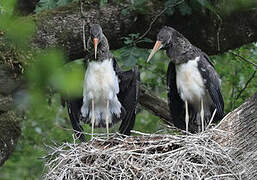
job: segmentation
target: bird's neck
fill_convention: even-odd
[[[192,44],[185,38],[179,38],[178,39],[177,38],[171,47],[170,45],[168,49],[167,50],[167,54],[172,62],[175,64],[181,64],[186,63],[190,60],[195,58],[194,55],[194,48]]]

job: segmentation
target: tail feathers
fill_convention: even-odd
[[[109,123],[109,127],[110,127],[117,122],[120,118],[124,116],[125,112],[124,112],[125,110],[118,101],[118,105],[117,103],[110,102],[108,115]],[[95,120],[94,127],[99,128],[106,127],[106,106],[95,106],[94,113]],[[92,108],[91,104],[87,103],[86,103],[84,104],[83,105],[81,109],[82,115],[82,116],[86,123],[91,124],[92,114]]]
[[[127,114],[125,119],[123,119],[123,122],[130,122],[125,126],[126,125],[120,126],[119,132],[120,131],[121,134],[128,135],[128,136],[131,135],[131,129],[133,129],[135,123],[136,113],[132,111],[131,111],[128,113]]]

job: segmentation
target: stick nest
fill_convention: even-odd
[[[97,138],[85,143],[77,144],[74,139],[74,143],[65,143],[60,146],[52,147],[52,152],[47,156],[45,180],[66,180],[103,179],[192,179],[241,179],[245,169],[244,167],[234,160],[230,154],[231,149],[220,146],[214,139],[213,131],[208,131],[203,133],[191,135],[178,135],[156,134],[145,134],[133,131],[140,136],[126,137],[114,133],[109,139]]]

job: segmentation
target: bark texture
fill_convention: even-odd
[[[7,160],[9,156],[13,151],[17,142],[18,139],[21,134],[21,130],[19,124],[20,120],[20,116],[14,111],[13,110],[14,104],[14,100],[13,96],[21,84],[21,81],[17,80],[12,72],[11,67],[5,64],[0,64],[0,167]]]
[[[145,109],[149,111],[153,114],[159,117],[165,122],[170,125],[174,125],[172,123],[172,118],[170,115],[168,106],[167,102],[158,97],[151,93],[144,87],[141,84],[140,91],[139,102],[144,108]]]
[[[245,166],[248,171],[246,179],[257,179],[257,93],[246,102],[236,109],[228,114],[220,123],[217,128],[225,132],[225,136],[217,137],[218,142],[223,146],[231,147],[235,148],[233,154],[236,159]]]
[[[37,25],[37,30],[33,40],[34,46],[42,48],[53,47],[62,47],[66,52],[70,60],[84,57],[82,38],[82,30],[83,18],[86,21],[85,34],[88,34],[89,25],[93,23],[100,23],[103,28],[104,32],[110,43],[111,49],[116,49],[122,47],[123,43],[122,37],[126,36],[130,33],[138,33],[143,34],[148,28],[154,17],[164,9],[163,3],[157,0],[153,0],[147,4],[144,12],[138,12],[129,8],[131,4],[110,4],[100,7],[94,0],[90,3],[84,3],[83,8],[83,14],[80,13],[80,4],[76,3],[53,10],[43,12],[33,16]],[[257,9],[237,11],[223,17],[222,21],[218,20],[217,16],[207,11],[198,10],[187,16],[183,16],[177,13],[170,17],[162,14],[153,24],[147,36],[154,41],[156,40],[156,35],[162,26],[168,25],[173,27],[183,34],[195,45],[210,55],[219,53],[242,46],[243,45],[257,40]],[[154,43],[139,43],[138,46],[145,48],[152,48]],[[126,14],[121,13],[124,9],[128,10]]]

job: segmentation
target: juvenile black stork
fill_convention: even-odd
[[[213,123],[223,118],[224,104],[221,92],[221,81],[215,69],[208,56],[198,48],[194,46],[180,33],[171,27],[165,26],[160,31],[157,36],[157,40],[147,60],[148,63],[152,57],[159,49],[164,48],[170,60],[167,75],[167,84],[168,102],[174,125],[179,128],[192,132],[199,132],[204,130],[209,121],[213,118]],[[190,128],[189,125],[189,120],[190,122]]]
[[[134,126],[136,114],[136,107],[138,100],[139,87],[140,75],[136,67],[128,71],[123,71],[119,68],[117,63],[113,56],[109,51],[109,46],[108,41],[103,33],[100,24],[93,24],[90,28],[90,36],[87,42],[87,46],[89,53],[89,57],[87,60],[87,70],[86,70],[83,88],[83,98],[73,99],[68,102],[68,111],[72,125],[72,126],[80,140],[84,141],[83,129],[79,122],[83,121],[92,125],[92,138],[94,131],[94,127],[106,127],[108,137],[109,131],[109,127],[120,120],[122,121],[119,130],[121,134],[129,135]]]

